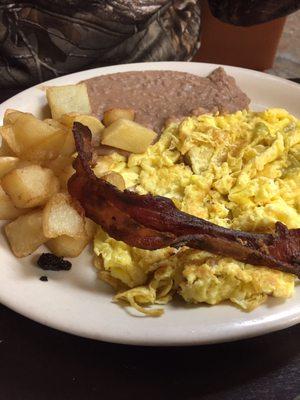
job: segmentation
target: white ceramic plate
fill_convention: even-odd
[[[24,259],[16,259],[10,251],[2,234],[0,240],[0,301],[17,312],[43,324],[63,331],[90,338],[119,343],[141,345],[193,345],[228,341],[250,337],[281,329],[300,322],[300,287],[296,288],[294,297],[284,302],[272,299],[251,313],[245,313],[234,307],[226,304],[215,306],[190,306],[178,301],[165,306],[165,314],[159,318],[144,317],[132,310],[122,308],[112,302],[113,292],[103,283],[98,280],[91,262],[92,254],[88,252],[73,261],[73,266],[70,272],[50,272],[44,273],[34,265],[35,255]],[[125,65],[89,70],[58,78],[26,90],[2,104],[0,110],[1,118],[6,108],[13,108],[31,112],[40,117],[46,109],[46,101],[43,86],[52,85],[72,84],[84,79],[115,72],[142,70],[171,70],[189,72],[204,77],[217,66],[208,64],[177,62],[162,62]],[[283,107],[295,115],[300,116],[300,86],[280,78],[249,70],[232,67],[225,67],[226,71],[236,78],[238,84],[252,100],[251,108],[256,109],[271,107]],[[48,275],[49,281],[44,283],[39,280],[40,275]]]

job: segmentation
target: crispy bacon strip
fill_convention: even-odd
[[[159,249],[168,246],[178,247],[183,246],[204,250],[220,255],[231,257],[237,260],[254,265],[262,265],[300,276],[300,229],[288,230],[284,224],[277,222],[274,236],[270,234],[257,234],[224,228],[178,210],[171,200],[160,196],[140,195],[127,190],[123,192],[107,182],[96,177],[90,166],[92,160],[91,139],[91,134],[88,128],[77,122],[73,125],[73,130],[78,156],[74,164],[76,172],[70,179],[68,183],[68,189],[71,196],[79,201],[85,211],[86,215],[102,227],[113,238],[123,241],[131,246],[149,250]]]

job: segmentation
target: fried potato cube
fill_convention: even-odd
[[[3,157],[12,157],[16,156],[16,155],[10,147],[4,138],[2,136],[2,141],[0,149],[0,156]],[[0,131],[1,133],[1,129],[0,127]]]
[[[7,118],[17,114],[19,118],[9,120],[11,123],[0,128],[0,133],[3,137],[0,155],[13,156],[17,155],[19,158],[43,165],[49,161],[57,158],[60,154],[65,155],[72,155],[75,151],[75,145],[72,132],[59,122],[52,119],[48,119],[41,121],[30,114],[12,110],[7,116]]]
[[[60,155],[64,147],[67,137],[67,133],[64,131],[56,131],[58,132],[43,141],[38,143],[30,148],[23,154],[20,154],[22,158],[38,164],[45,165],[47,162],[56,158]]]
[[[97,177],[101,177],[111,171],[113,167],[115,162],[112,156],[110,155],[106,155],[102,156],[99,156],[96,161],[96,163],[93,169]]]
[[[49,240],[46,244],[50,251],[56,255],[62,257],[78,257],[87,245],[93,238],[95,234],[96,230],[96,225],[90,220],[86,218],[85,225],[85,232],[81,237],[75,238],[65,235],[60,236]]]
[[[57,157],[66,139],[66,130],[57,127],[51,126],[45,122],[39,120],[30,114],[24,113],[19,113],[21,114],[15,122],[11,125],[5,125],[0,128],[0,132],[4,140],[14,154],[23,159],[38,162],[44,159],[44,157],[50,158]]]
[[[85,218],[85,231],[90,240],[92,240],[94,237],[96,233],[97,229],[97,224],[95,222],[88,218]]]
[[[156,139],[157,135],[155,132],[133,121],[122,119],[118,119],[102,131],[102,144],[122,149],[134,153],[141,153],[145,152],[149,145]]]
[[[47,238],[44,236],[42,226],[42,211],[38,210],[19,217],[14,221],[10,223],[5,226],[5,232],[10,245],[13,252],[16,257],[23,257],[27,256],[35,251],[39,246],[47,241]]]
[[[85,231],[85,222],[83,217],[78,210],[74,205],[70,196],[66,194],[62,193],[58,193],[53,196],[48,202],[45,207],[43,213],[43,229],[44,233],[47,238],[53,238],[64,235],[70,236],[74,238],[79,238],[83,236]]]
[[[63,155],[59,155],[58,157],[53,160],[48,161],[50,162],[45,163],[45,167],[46,167],[52,170],[57,177],[59,177],[62,172],[63,172],[65,168],[72,165],[72,163],[74,160],[72,157]]]
[[[3,124],[6,125],[10,124],[14,124],[19,117],[20,116],[24,114],[23,112],[17,110],[11,109],[6,109],[3,120]]]
[[[30,208],[44,205],[53,194],[58,192],[59,188],[59,180],[50,169],[44,168],[37,165],[31,165],[15,169],[7,174],[2,179],[2,186],[7,195],[10,197],[14,205],[19,208]]]
[[[12,170],[17,166],[20,160],[16,157],[8,157],[4,156],[6,157],[0,157],[0,179]]]
[[[47,119],[42,121],[27,113],[16,112],[8,113],[8,117],[16,113],[19,115],[17,119],[10,121],[13,123],[0,128],[0,132],[4,140],[4,145],[10,149],[8,153],[5,149],[1,150],[3,155],[10,155],[11,152],[23,159],[31,161],[35,163],[42,164],[57,157],[61,154],[73,154],[75,151],[75,145],[72,133],[61,123],[52,119]]]
[[[21,154],[21,147],[19,143],[17,142],[16,138],[15,133],[11,125],[6,125],[1,127],[0,128],[0,133],[2,137],[2,146],[3,146],[10,149],[10,151],[12,154],[20,156]],[[9,155],[9,152],[6,154]]]
[[[79,122],[84,125],[88,127],[90,129],[92,136],[92,142],[95,146],[99,145],[101,137],[101,132],[103,131],[104,127],[104,126],[100,120],[94,116],[90,115],[82,115],[75,113],[71,113],[67,114],[64,114],[60,119],[60,121],[71,129],[72,129],[74,121],[75,122]]]
[[[63,169],[59,175],[59,179],[61,187],[61,189],[67,191],[67,185],[68,181],[73,174],[75,173],[75,169],[73,167],[71,163],[70,165],[68,165]]]
[[[20,209],[16,208],[13,203],[9,197],[4,191],[1,185],[0,188],[0,220],[10,220],[14,219],[28,211],[29,210]]]
[[[85,84],[78,84],[76,85],[56,86],[52,87],[48,87],[46,93],[48,102],[51,110],[52,118],[58,121],[62,115],[68,113],[72,112],[76,112],[82,114],[91,114],[91,108],[88,95],[87,88]]]
[[[75,171],[72,165],[74,160],[74,158],[69,156],[64,156],[62,155],[47,163],[46,166],[51,169],[58,178],[60,183],[61,189],[63,191],[67,191],[67,183],[69,179],[75,172]]]
[[[122,176],[118,173],[111,171],[113,172],[110,172],[101,176],[101,180],[102,179],[117,187],[118,189],[122,191],[125,190],[126,184],[125,186],[125,182]]]
[[[74,137],[71,129],[69,129],[66,135],[64,143],[60,150],[60,155],[66,156],[70,156],[75,153],[76,149],[75,144]]]
[[[92,130],[94,125],[96,129],[104,129],[104,125],[102,123],[99,119],[92,115],[85,114],[81,114],[74,112],[73,112],[65,114],[60,117],[60,122],[67,127],[72,129],[74,121],[75,122],[80,122],[85,125],[89,127],[90,129],[91,130]]]
[[[65,235],[63,235],[49,240],[46,244],[50,251],[56,255],[60,257],[69,257],[71,258],[79,256],[84,249],[88,245],[89,239],[85,236],[75,238]]]
[[[63,130],[65,127],[62,123],[54,119],[50,118],[47,118],[42,121],[45,123],[46,123],[51,126],[57,129]]]
[[[97,118],[93,116],[89,115],[80,115],[75,118],[74,122],[79,122],[84,125],[88,127],[90,129],[92,136],[92,142],[94,146],[98,146],[100,143],[101,138],[101,134],[104,128],[104,126],[101,121]]]
[[[68,112],[70,113],[63,114],[59,119],[60,123],[61,123],[65,126],[72,129],[73,124],[76,117],[82,115],[76,112]]]
[[[37,145],[39,143],[43,142],[50,137],[58,133],[60,130],[59,128],[52,126],[45,122],[40,120],[32,115],[26,113],[22,113],[15,122],[12,126],[15,134],[15,139],[19,146],[22,152],[32,147]]]
[[[61,131],[65,132],[63,145],[59,147],[59,152],[61,156],[67,156],[71,155],[76,152],[74,137],[71,129],[68,129],[68,127],[62,123],[56,120],[52,119],[46,119],[43,121],[47,123],[51,126],[55,127]]]
[[[106,127],[108,126],[115,121],[119,119],[134,120],[135,116],[135,110],[128,108],[114,108],[105,111],[103,117],[103,122]]]

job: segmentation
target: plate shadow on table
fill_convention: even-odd
[[[168,348],[138,347],[109,344],[80,338],[45,327],[13,312],[2,306],[0,310],[0,353],[2,368],[1,379],[1,399],[10,400],[20,399],[25,400],[34,400],[40,397],[44,400],[97,399],[105,393],[105,400],[120,398],[125,400],[139,398],[161,400],[171,397],[192,400],[198,399],[209,400],[287,399],[294,399],[299,392],[300,382],[298,367],[300,360],[300,343],[298,339],[300,332],[300,325],[283,331],[260,337],[239,342],[205,346]],[[91,290],[91,284],[75,274],[71,280],[65,271],[51,273],[35,268],[25,269],[20,267],[20,273],[29,279],[47,274],[51,280],[63,280],[64,284],[77,285],[83,290]],[[98,285],[111,296],[112,293],[108,286],[97,280],[95,274],[93,290],[99,290]],[[198,306],[188,305],[178,298],[170,306],[189,309]],[[274,301],[267,303],[268,307],[274,307]],[[267,382],[272,379],[272,388]]]
[[[172,397],[191,400],[200,399],[210,400],[225,399],[294,399],[287,394],[292,394],[296,397],[300,382],[296,363],[294,371],[289,369],[289,382],[284,381],[282,372],[288,363],[293,366],[296,360],[300,361],[300,343],[294,339],[300,334],[300,326],[265,336],[233,343],[205,346],[169,348],[139,347],[109,344],[80,338],[45,327],[16,314],[2,306],[1,310],[0,327],[1,336],[0,351],[2,368],[1,379],[2,399],[19,399],[22,392],[22,400],[33,400],[38,398],[49,399],[96,399],[100,396],[106,400],[119,398],[124,399],[167,399]],[[275,376],[277,384],[272,387],[267,386],[268,379]],[[291,339],[296,342],[291,346]]]

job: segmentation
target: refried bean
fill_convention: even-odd
[[[223,68],[218,68],[206,77],[201,77],[187,73],[171,71],[148,71],[126,72],[100,76],[84,81],[87,85],[90,100],[93,114],[102,119],[105,110],[113,108],[133,108],[136,112],[136,121],[159,132],[163,128],[165,121],[171,118],[178,119],[193,114],[202,114],[206,112],[217,113],[229,113],[248,108],[250,100],[238,87],[233,77],[227,75]]]

